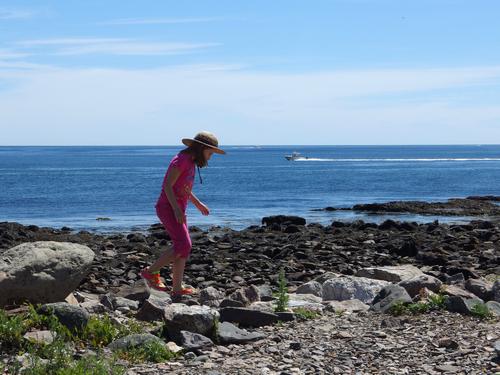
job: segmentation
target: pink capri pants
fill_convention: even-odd
[[[156,208],[157,215],[171,239],[173,243],[173,250],[175,255],[187,259],[191,252],[192,244],[187,224],[186,216],[183,224],[179,224],[176,219],[174,212],[170,205],[157,205]]]

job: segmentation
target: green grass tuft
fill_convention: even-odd
[[[472,306],[471,311],[472,315],[473,315],[481,319],[489,319],[493,318],[493,314],[489,309],[487,305],[479,302]]]
[[[277,304],[276,302],[275,312],[284,312],[286,311],[288,307],[288,303],[289,299],[287,287],[287,281],[286,281],[284,269],[282,268],[280,271],[279,276],[278,283]]]
[[[298,308],[293,309],[293,313],[294,313],[296,317],[302,320],[309,320],[318,318],[321,314],[319,312],[302,307],[298,307]]]
[[[172,352],[163,344],[159,342],[155,341],[151,341],[141,346],[124,350],[117,351],[118,357],[132,363],[140,363],[145,361],[158,363],[163,362],[177,358],[178,354]]]

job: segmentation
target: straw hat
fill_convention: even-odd
[[[202,131],[197,134],[193,139],[187,138],[183,138],[182,141],[183,144],[189,147],[191,146],[193,142],[196,142],[210,148],[214,150],[215,153],[222,154],[226,153],[222,149],[218,148],[218,141],[215,135],[211,133],[206,131]]]

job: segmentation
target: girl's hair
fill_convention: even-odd
[[[208,163],[204,156],[203,151],[206,147],[201,144],[196,142],[192,142],[192,144],[188,147],[181,151],[181,153],[186,153],[191,155],[194,159],[194,163],[200,168],[207,167]]]

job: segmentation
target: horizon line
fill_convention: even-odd
[[[474,146],[478,147],[483,146],[500,146],[500,143],[452,143],[448,144],[434,143],[432,144],[232,144],[220,145],[221,148],[228,147],[314,147],[356,147],[360,146],[381,147],[410,146]],[[20,144],[8,145],[0,145],[0,147],[186,147],[181,144],[166,144],[162,145],[156,144],[105,144],[73,144],[69,145],[47,144],[28,144],[24,145]]]

